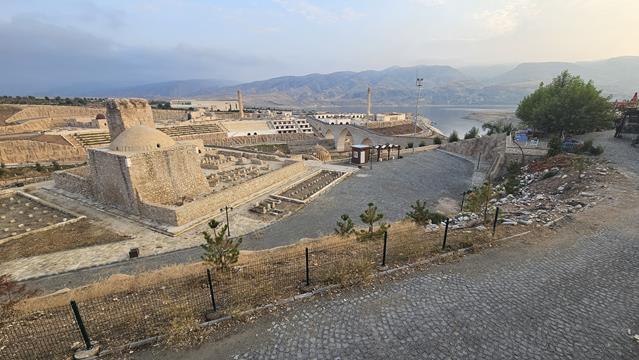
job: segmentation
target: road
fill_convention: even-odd
[[[639,215],[639,152],[623,142],[612,142],[601,135],[607,155],[630,180],[609,186],[607,201],[578,215],[547,238],[534,237],[519,240],[466,257],[462,261],[434,267],[379,286],[345,290],[341,293],[301,302],[259,319],[222,340],[206,343],[193,350],[178,352],[146,351],[134,356],[141,359],[371,359],[639,359],[639,343],[630,337],[639,332],[639,243],[637,219]]]

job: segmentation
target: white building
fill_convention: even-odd
[[[182,99],[180,100],[171,100],[170,103],[171,108],[176,109],[200,109],[212,111],[240,111],[239,102],[236,100],[190,100]]]

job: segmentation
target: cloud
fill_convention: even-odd
[[[492,35],[502,35],[512,32],[518,28],[518,27],[525,18],[535,14],[535,6],[534,2],[525,0],[517,0],[509,2],[500,8],[476,12],[473,17]]]
[[[308,20],[319,23],[326,22],[331,22],[353,20],[361,17],[365,14],[356,11],[349,7],[346,7],[339,10],[327,9],[314,4],[306,0],[272,0],[277,4],[284,8],[287,12],[302,16]]]
[[[3,54],[0,58],[0,94],[39,94],[57,88],[73,87],[81,84],[132,85],[178,79],[204,78],[234,80],[245,80],[269,76],[285,66],[273,60],[241,54],[230,50],[196,47],[184,44],[160,48],[153,48],[123,45],[112,40],[99,37],[68,27],[62,27],[24,18],[17,17],[8,22],[0,22],[0,42]]]

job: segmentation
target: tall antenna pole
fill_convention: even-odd
[[[421,94],[421,90],[423,86],[423,78],[416,77],[416,85],[418,89],[417,95],[416,106],[415,114],[414,119],[414,131],[413,142],[415,142],[417,126],[418,116],[418,112],[419,102]],[[415,151],[416,143],[413,143],[413,154]]]

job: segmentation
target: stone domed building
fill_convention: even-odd
[[[182,222],[169,212],[163,210],[183,203],[211,191],[210,187],[200,167],[199,146],[192,142],[177,142],[164,133],[156,129],[149,104],[144,99],[112,99],[107,102],[107,121],[112,141],[107,148],[88,149],[88,168],[83,171],[84,176],[78,173],[66,172],[54,177],[57,187],[67,191],[79,193],[105,204],[136,215],[178,226]]]

